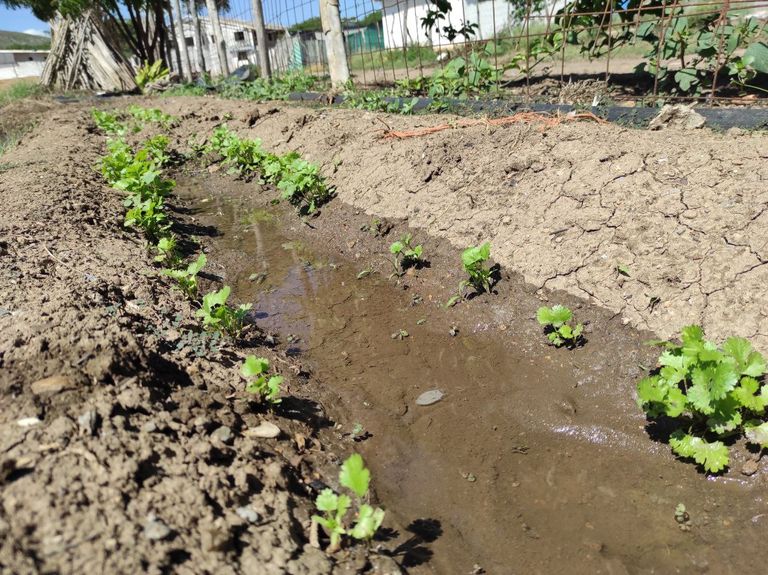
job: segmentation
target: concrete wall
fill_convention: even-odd
[[[48,51],[8,50],[0,50],[0,80],[30,77],[41,77],[45,61],[48,55]]]

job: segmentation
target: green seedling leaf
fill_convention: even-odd
[[[371,505],[363,504],[359,509],[357,522],[350,533],[354,538],[362,540],[367,540],[371,539],[382,524],[385,512],[378,508],[374,509]]]
[[[711,473],[718,473],[727,467],[729,463],[729,456],[727,447],[721,441],[708,442],[701,438],[683,432],[679,430],[672,434],[670,438],[670,445],[675,453],[684,458],[691,458],[697,463],[703,466],[705,470]]]
[[[752,421],[747,424],[744,432],[748,442],[753,444],[757,444],[762,448],[768,447],[768,422],[756,422]]]
[[[342,465],[339,477],[340,483],[354,492],[359,497],[364,497],[368,491],[370,479],[370,472],[365,466],[362,457],[358,454],[352,454]]]
[[[257,376],[267,372],[269,368],[269,361],[265,358],[258,358],[250,354],[245,360],[241,368],[241,373],[244,377],[248,378]]]
[[[630,276],[630,272],[628,267],[627,266],[622,264],[618,264],[616,268],[617,272],[621,275],[628,277]]]

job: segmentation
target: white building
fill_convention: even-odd
[[[244,21],[220,18],[230,72],[243,65],[258,65],[258,55],[256,51],[257,44],[255,30],[252,24]],[[201,32],[203,48],[203,57],[206,71],[214,75],[220,75],[221,73],[212,27],[208,17],[200,17]],[[184,35],[188,53],[193,70],[198,71],[203,69],[198,60],[198,52],[195,46],[195,37],[193,24],[191,18],[186,18],[183,23]],[[271,63],[274,68],[279,68],[278,56],[275,51],[280,39],[288,33],[283,27],[268,25],[266,31]]]
[[[0,50],[0,80],[30,77],[41,77],[46,59],[50,51],[45,50]]]
[[[438,30],[450,24],[457,30],[465,24],[477,24],[472,40],[491,40],[498,34],[522,23],[515,21],[513,4],[505,0],[452,0],[452,9],[445,20],[438,21],[428,36],[422,25],[422,20],[426,15],[430,7],[435,7],[427,0],[382,0],[383,28],[386,49],[417,45],[430,45],[436,48],[443,46],[448,47],[455,43],[462,43],[466,40],[460,35],[451,42],[439,34]],[[564,5],[565,0],[555,0],[555,5],[547,8],[550,13],[554,13]],[[544,13],[534,15],[539,19],[543,17]]]

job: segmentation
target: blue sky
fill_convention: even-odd
[[[29,9],[20,9],[12,10],[4,7],[0,7],[0,30],[20,32],[32,31],[33,30],[40,32],[47,32],[49,29],[48,23],[37,20]]]

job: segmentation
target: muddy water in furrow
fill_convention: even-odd
[[[357,446],[372,468],[378,497],[403,526],[413,522],[421,549],[400,548],[401,559],[416,572],[469,573],[481,566],[488,573],[729,573],[762,567],[762,546],[768,518],[762,476],[746,478],[734,471],[721,478],[707,478],[688,463],[674,461],[666,444],[652,439],[634,402],[633,388],[644,366],[653,364],[654,352],[639,345],[643,338],[613,322],[591,334],[589,343],[582,350],[555,350],[540,345],[541,333],[510,310],[471,302],[448,312],[424,292],[420,298],[377,273],[357,280],[363,262],[344,259],[329,245],[307,246],[309,234],[283,229],[263,197],[243,192],[237,185],[224,192],[203,176],[180,181],[180,194],[192,204],[196,219],[220,232],[211,244],[211,272],[226,278],[237,300],[254,302],[254,318],[261,328],[279,333],[309,363],[316,378],[339,397],[335,405],[326,405],[349,432],[357,422],[371,435]],[[674,518],[676,504],[684,502],[691,516],[691,530],[682,530]],[[428,406],[416,405],[418,395],[433,388],[444,392],[443,400]],[[531,291],[519,294],[520,303],[532,299]],[[456,336],[449,333],[455,321],[462,325]],[[392,337],[404,329],[408,337]]]

